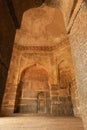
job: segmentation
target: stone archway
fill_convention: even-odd
[[[76,72],[77,81],[78,85],[80,101],[81,112],[84,112],[83,116],[85,121],[85,117],[87,120],[87,114],[86,110],[87,106],[84,106],[84,105],[86,101],[85,98],[86,100],[86,91],[85,87],[87,82],[86,77],[86,60],[84,63],[84,58],[86,58],[86,45],[87,41],[86,39],[86,35],[85,33],[87,29],[86,22],[85,22],[87,18],[86,16],[87,10],[86,12],[87,8],[85,2],[86,0],[82,1],[84,0],[76,0],[77,4],[72,4],[76,1],[74,0],[70,0],[72,1],[68,0],[67,1],[65,0],[60,0],[61,4],[62,2],[63,7],[62,7],[65,19],[66,27],[68,22],[67,19],[71,18],[73,22],[74,23],[76,24],[73,24],[72,29],[69,29],[73,32],[71,33],[75,34],[70,36],[72,49],[73,59]],[[8,107],[14,104],[11,103],[13,102],[9,102],[8,104],[8,100],[6,103],[5,100],[7,99],[5,99],[3,104],[5,105],[2,105],[5,111],[8,111],[9,114],[9,110]],[[79,11],[79,12],[74,9],[76,9],[75,7],[79,5],[78,4],[81,2],[83,2],[83,3]],[[13,84],[7,83],[6,88],[7,90],[7,88],[12,89],[10,88],[14,85]],[[73,16],[77,16],[77,14],[75,15],[73,15],[74,14],[73,11],[78,13],[78,17],[73,17]],[[84,20],[82,19],[82,21],[79,22],[79,20],[81,20],[81,18],[85,18],[84,19]],[[84,22],[83,26],[80,26],[82,22]],[[70,25],[69,28],[72,24],[72,22],[70,22]],[[72,6],[75,8],[72,9]],[[72,14],[72,16],[72,17],[69,15]],[[4,99],[6,95],[7,94],[5,94]],[[85,127],[86,129],[87,127],[87,126]],[[72,11],[71,13],[69,12]],[[67,16],[65,15],[68,14]],[[75,32],[72,31],[77,31]],[[77,25],[78,23],[78,27]],[[83,90],[82,88],[83,86]],[[13,106],[11,107],[13,108]],[[13,109],[11,110],[13,111]],[[85,124],[87,124],[86,122]],[[76,19],[73,19],[74,18]],[[81,32],[83,33],[80,33]]]
[[[37,64],[33,65],[27,68],[22,72],[19,85],[18,85],[16,97],[15,106],[15,112],[18,113],[38,113],[40,111],[43,113],[48,113],[49,103],[48,101],[48,105],[47,102],[47,95],[49,95],[49,99],[50,101],[50,89],[48,83],[49,78],[48,74],[44,68],[43,70],[43,67]],[[41,93],[43,93],[42,96],[43,97],[39,99],[41,100],[38,100]],[[43,94],[46,94],[46,96],[44,99]],[[41,106],[38,104],[41,104],[42,102],[42,104],[41,108],[40,107],[37,106]],[[42,109],[43,110],[39,110],[41,109]]]
[[[41,51],[45,50],[49,52],[53,51],[56,47],[56,43],[59,47],[59,44],[63,44],[59,41],[63,38],[64,42],[67,37],[65,28],[62,28],[61,25],[64,26],[63,18],[60,9],[51,7],[53,5],[43,5],[43,6],[37,9],[30,10],[29,12],[25,13],[24,20],[25,20],[24,25],[22,23],[22,29],[16,31],[18,32],[17,35],[15,42],[16,50],[18,47],[17,54],[19,49],[20,51],[22,48],[26,50],[26,48],[30,48],[29,52],[32,48],[33,51],[35,48],[35,52],[33,53],[36,53],[36,50],[40,50]],[[6,92],[4,99],[5,97],[5,99],[3,104],[3,109],[6,110],[6,107],[4,107],[6,105],[8,110],[6,111],[11,111],[13,114],[14,105],[15,97],[16,86],[21,86],[17,88],[21,88],[21,90],[19,89],[17,89],[17,92],[20,91],[19,97],[22,97],[23,95],[22,90],[23,86],[26,86],[27,82],[22,82],[25,81],[20,79],[20,83],[18,81],[16,76],[19,72],[20,71],[16,70],[18,67],[17,63],[21,64],[19,60],[20,58],[13,50],[13,53],[11,65],[9,74],[8,78],[7,85],[11,91],[13,86],[13,91],[14,95],[12,95],[12,92],[10,92],[10,90]],[[16,96],[17,102],[15,104],[18,104],[19,101],[19,106],[23,106],[23,102],[21,105],[21,101],[23,101],[24,100],[19,100]],[[8,97],[8,93],[10,93],[11,94],[12,98],[12,102],[7,101],[10,100],[9,97],[7,100],[6,96]],[[32,26],[28,27],[29,22],[26,24],[27,21],[31,21],[30,23],[33,23],[33,29],[29,29],[32,28]],[[51,62],[53,67],[54,66],[53,62],[56,60],[56,56]],[[15,62],[14,54],[15,55],[16,55],[18,61]],[[11,69],[14,68],[14,73]],[[54,71],[54,69],[52,68],[50,69]],[[31,35],[31,34],[33,34],[33,38]],[[16,109],[15,109],[17,111],[21,111]],[[31,13],[31,17],[30,19],[30,15]],[[37,17],[38,15],[39,13],[39,17]],[[59,23],[59,19],[60,17],[60,21]],[[37,23],[38,21],[38,25],[37,27]],[[43,27],[42,29],[42,25],[43,23]],[[18,53],[22,53],[22,50],[21,52]],[[53,78],[55,79],[56,76]],[[56,84],[55,82],[52,83]],[[46,30],[43,29],[46,28]],[[56,50],[54,51],[55,53],[56,51]],[[13,79],[11,78],[12,76],[13,78]],[[27,108],[26,106],[25,110]],[[33,11],[33,16],[32,14]],[[56,16],[56,21],[55,19]],[[15,46],[14,49],[15,51]],[[55,67],[56,69],[56,64]],[[8,84],[11,83],[13,84]],[[14,86],[15,83],[15,88]],[[49,9],[49,13],[48,11]],[[53,13],[53,17],[52,15]],[[29,14],[29,18],[28,16]],[[43,16],[43,20],[42,18]],[[35,21],[36,19],[36,23]],[[50,20],[50,24],[49,22]],[[31,32],[29,31],[31,30]],[[27,34],[28,32],[28,36]],[[33,43],[32,41],[33,39]],[[57,74],[53,74],[55,75]],[[17,84],[19,83],[19,85]],[[49,17],[50,16],[52,17]],[[30,39],[29,37],[30,36]],[[19,46],[16,46],[17,45]],[[35,45],[37,46],[34,46]],[[58,55],[58,52],[57,53]]]

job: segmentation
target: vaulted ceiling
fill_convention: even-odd
[[[50,5],[48,6],[47,4],[43,4],[39,7],[35,7],[26,11],[25,12],[23,15],[21,23],[21,25],[20,29],[17,30],[15,42],[16,44],[28,46],[53,46],[61,42],[61,40],[65,39],[66,35],[66,31],[65,29],[63,17],[61,12],[59,8],[57,7],[55,7]]]

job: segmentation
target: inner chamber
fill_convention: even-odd
[[[17,113],[36,113],[51,114],[59,116],[64,115],[69,116],[67,115],[72,115],[77,113],[77,105],[75,92],[76,92],[75,80],[71,54],[70,46],[64,23],[63,17],[61,11],[58,7],[51,3],[51,5],[49,4],[43,4],[41,7],[35,8],[30,9],[24,13],[22,21],[21,28],[20,29],[16,31],[15,44],[13,55],[17,57],[17,61],[19,64],[19,68],[17,65],[16,60],[11,61],[14,68],[17,68],[18,73],[19,77],[15,79],[15,82],[19,82],[17,86],[16,96],[15,101],[15,105],[14,112]],[[14,71],[13,77],[16,77]]]
[[[32,65],[34,66],[30,67],[23,71],[23,73],[22,73],[20,82],[18,86],[16,100],[15,108],[15,112],[30,113],[49,113],[50,111],[50,88],[48,82],[48,75],[46,71],[47,70],[45,70],[37,65]]]

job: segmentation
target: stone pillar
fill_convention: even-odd
[[[6,116],[11,115],[14,113],[15,104],[16,92],[17,85],[16,84],[8,83],[6,86],[5,94],[4,95],[2,107],[1,112],[2,117],[3,116],[5,116],[8,115]]]
[[[20,55],[14,48],[11,60],[10,67],[8,72],[8,76],[6,85],[3,99],[2,104],[1,111],[1,115],[5,116],[6,115],[12,115],[13,112],[14,114],[14,109],[15,105],[16,93],[19,80],[18,82],[19,75],[20,65]],[[19,58],[18,56],[19,54]]]

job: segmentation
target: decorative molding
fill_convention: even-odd
[[[66,38],[64,39],[59,43],[53,46],[27,46],[19,45],[16,43],[14,44],[14,48],[16,48],[17,50],[24,51],[28,51],[26,50],[33,51],[45,51],[46,53],[46,51],[50,52],[54,51],[54,50],[59,48],[62,47],[69,46],[69,40],[70,39]]]
[[[52,53],[37,53],[32,52],[28,53],[23,53],[23,57],[29,58],[30,57],[37,56],[35,57],[46,56],[44,57],[52,56]]]

